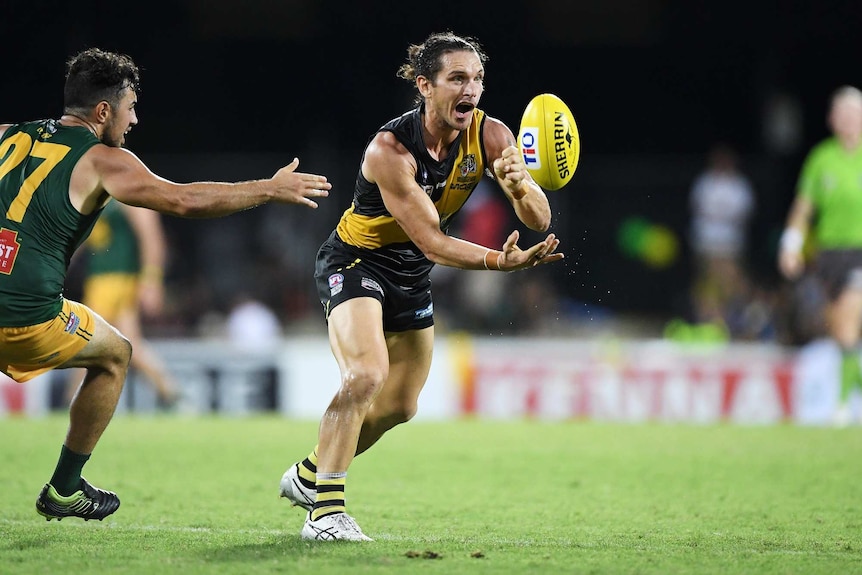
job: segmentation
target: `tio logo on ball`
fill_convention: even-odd
[[[528,169],[533,170],[541,168],[541,164],[538,146],[538,127],[523,127],[521,137],[521,148],[524,161]]]

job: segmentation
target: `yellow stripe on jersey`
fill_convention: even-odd
[[[485,169],[485,159],[481,140],[484,111],[475,109],[470,127],[463,133],[456,157],[441,193],[436,189],[425,191],[433,198],[440,194],[433,203],[440,217],[440,229],[447,229],[449,221],[462,207],[483,176]],[[337,227],[337,235],[347,244],[368,249],[376,249],[392,244],[410,242],[409,237],[390,214],[371,216],[357,214],[355,203],[344,212]],[[422,160],[416,158],[417,164]]]

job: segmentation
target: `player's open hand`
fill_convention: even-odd
[[[514,271],[561,260],[565,257],[563,253],[555,253],[560,241],[551,233],[541,242],[525,250],[521,250],[517,245],[520,233],[516,230],[510,234],[505,243],[501,254],[498,259],[498,267],[503,271]]]
[[[301,204],[316,209],[318,205],[312,198],[328,197],[331,185],[325,176],[319,175],[295,172],[299,164],[299,159],[295,158],[290,164],[282,168],[273,176],[272,181],[276,187],[276,196],[272,199],[277,202]]]

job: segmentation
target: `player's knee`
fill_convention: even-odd
[[[371,366],[346,370],[342,376],[342,390],[353,402],[360,403],[370,404],[377,395],[386,381],[387,373],[385,369],[381,369]]]
[[[110,371],[120,373],[124,373],[128,368],[132,356],[133,348],[131,343],[127,337],[118,334],[111,342],[107,349],[108,349],[104,356],[104,367]]]

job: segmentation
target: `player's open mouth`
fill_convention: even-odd
[[[474,110],[474,105],[468,102],[464,102],[457,104],[455,108],[456,112],[460,115],[465,115],[470,113]]]

